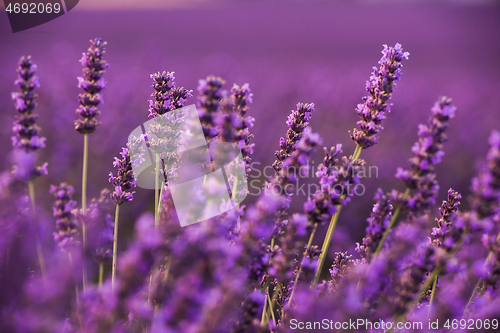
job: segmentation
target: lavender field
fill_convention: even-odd
[[[500,53],[500,6],[492,3],[412,2],[405,5],[393,2],[216,2],[154,7],[101,8],[84,5],[49,23],[13,35],[6,14],[0,20],[0,106],[0,232],[0,332],[290,332],[294,331],[395,332],[498,331],[500,316]],[[175,109],[195,103],[207,142],[238,143],[247,169],[248,192],[241,187],[242,180],[229,176],[231,201],[246,195],[240,207],[203,222],[181,228],[167,179],[156,191],[135,186],[133,166],[142,162],[141,140],[129,142],[129,133],[146,121],[172,116]],[[192,193],[194,207],[201,207],[207,199],[200,192]]]

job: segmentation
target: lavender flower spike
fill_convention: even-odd
[[[223,96],[224,91],[222,89],[226,82],[222,78],[214,76],[209,76],[204,80],[199,80],[198,90],[200,94],[199,99],[199,103],[201,110],[199,110],[200,114],[199,116],[204,134],[208,142],[219,134],[218,131],[218,127],[216,124],[220,111],[220,102]]]
[[[390,111],[390,105],[388,101],[391,97],[394,88],[401,75],[402,59],[408,59],[409,53],[403,52],[401,44],[397,44],[393,47],[389,47],[385,44],[382,52],[383,56],[379,62],[380,68],[374,68],[366,87],[369,95],[363,98],[364,103],[358,104],[356,111],[361,119],[357,122],[359,129],[354,129],[351,135],[352,140],[356,142],[358,146],[364,149],[376,144],[378,138],[377,134],[384,128],[380,125],[385,118],[385,113]]]
[[[489,138],[490,149],[487,155],[487,163],[481,171],[478,177],[472,180],[472,188],[473,194],[472,207],[480,219],[494,216],[496,214],[500,213],[500,132],[493,130]]]
[[[149,116],[152,118],[162,115],[169,111],[184,107],[186,99],[192,96],[192,90],[188,90],[181,87],[180,88],[176,87],[174,72],[167,72],[163,71],[162,73],[158,72],[150,75],[154,82],[151,87],[154,88],[154,92],[150,95],[155,99],[149,101]]]
[[[100,124],[95,117],[101,113],[97,108],[103,101],[100,92],[106,85],[102,77],[109,65],[102,57],[106,52],[105,45],[108,44],[99,38],[97,38],[92,41],[87,53],[84,53],[80,61],[83,67],[83,77],[78,77],[78,87],[83,89],[84,93],[79,95],[79,101],[80,105],[76,111],[81,118],[74,121],[75,125],[75,130],[83,134],[88,134],[94,132],[99,124]]]
[[[71,198],[74,192],[74,188],[66,183],[60,183],[60,186],[50,185],[50,193],[54,195],[56,199],[53,208],[53,214],[56,219],[56,230],[53,234],[54,239],[57,243],[59,247],[65,251],[68,251],[69,247],[77,244],[76,237],[78,233],[78,224],[76,220],[74,208],[77,203]]]
[[[276,161],[273,164],[274,170],[278,173],[282,168],[283,161],[291,155],[300,139],[305,128],[309,126],[309,121],[314,110],[314,103],[298,103],[296,110],[292,110],[291,114],[288,117],[286,123],[289,127],[285,138],[280,138],[280,145],[281,149],[275,153],[276,157]]]
[[[14,147],[25,150],[27,152],[34,151],[45,147],[45,137],[39,137],[40,127],[36,125],[39,115],[32,113],[36,107],[35,99],[38,95],[33,91],[40,86],[38,78],[35,74],[37,67],[32,61],[30,56],[26,57],[23,56],[19,61],[17,70],[18,78],[14,83],[20,87],[21,92],[14,92],[10,95],[15,102],[15,107],[20,115],[16,117],[16,121],[14,122],[13,131],[15,135],[11,138]]]
[[[123,157],[120,159],[116,157],[114,163],[113,161],[113,166],[118,168],[117,174],[115,177],[110,171],[109,182],[114,185],[115,189],[111,194],[111,198],[115,204],[120,205],[125,202],[132,201],[134,192],[126,192],[136,186],[134,177],[132,169],[131,154],[129,151],[129,148],[122,148],[122,152],[119,154]]]
[[[414,155],[409,161],[411,166],[411,170],[405,170],[398,168],[395,177],[403,180],[409,190],[417,190],[407,201],[408,207],[414,212],[424,211],[434,204],[439,188],[438,182],[435,178],[435,165],[440,163],[443,155],[443,143],[447,141],[446,131],[448,128],[448,121],[455,116],[456,107],[452,105],[452,100],[444,96],[436,102],[431,110],[433,114],[429,120],[427,125],[420,124],[418,132],[418,140],[411,149]],[[392,195],[393,202],[398,202],[396,195]]]

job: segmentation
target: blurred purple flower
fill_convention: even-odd
[[[226,82],[222,78],[211,75],[205,79],[199,80],[199,85],[197,89],[200,95],[198,97],[200,109],[198,110],[199,116],[203,131],[207,141],[208,142],[220,134],[219,133],[217,123],[220,116],[220,103],[224,94],[223,87]]]
[[[78,224],[76,220],[75,207],[77,203],[71,198],[74,193],[74,188],[66,183],[62,182],[59,186],[51,185],[50,188],[50,193],[53,194],[56,199],[53,208],[53,214],[56,219],[56,232],[53,233],[54,239],[61,249],[68,251],[69,247],[76,245],[78,243],[77,239],[78,231]]]

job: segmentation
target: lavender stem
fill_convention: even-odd
[[[114,230],[113,250],[112,265],[112,290],[114,287],[116,274],[117,258],[117,250],[118,230],[119,210],[119,205],[117,202],[116,207],[115,213]]]
[[[45,282],[46,280],[46,272],[43,253],[42,251],[40,237],[37,229],[36,236],[36,243],[37,255],[39,263],[43,281]],[[30,201],[32,209],[33,217],[35,214],[35,192],[33,180],[29,180],[28,183],[28,189]]]
[[[336,212],[332,217],[322,247],[321,253],[318,262],[318,266],[316,270],[314,279],[312,285],[313,286],[317,285],[327,254],[333,235],[336,225],[338,221],[342,206],[338,204]],[[357,145],[352,158],[353,162],[359,159],[361,152],[363,148],[361,146]]]
[[[82,183],[82,214],[85,215],[86,213],[86,207],[87,185],[87,181],[88,159],[88,133],[84,133],[84,145],[83,160]],[[85,219],[83,219],[82,224],[82,242],[83,250],[85,253],[86,247],[86,226]],[[83,289],[85,292],[86,286],[86,279],[87,281],[86,272],[86,265],[84,260],[82,264],[83,266],[83,272],[82,270],[83,278]]]
[[[383,247],[385,241],[390,231],[396,222],[396,221],[401,210],[401,207],[397,207],[391,219],[388,227],[385,231],[375,252],[374,255],[376,255],[380,252]],[[407,198],[410,192],[410,188],[406,188],[406,191],[404,192],[403,199]]]
[[[103,273],[104,267],[102,262],[100,263],[99,264],[99,275],[98,284],[100,290],[102,288],[103,278]]]

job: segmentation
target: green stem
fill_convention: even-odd
[[[437,274],[432,285],[430,300],[429,302],[428,315],[430,318],[432,306],[433,304],[434,298],[436,291],[438,276]]]
[[[395,224],[401,210],[401,207],[397,207],[397,208],[392,217],[390,221],[389,225],[385,231],[378,245],[374,254],[375,255],[377,255],[382,249],[386,239],[390,231]],[[405,192],[404,191],[403,199],[405,199],[409,196],[410,188],[407,188]]]
[[[88,160],[88,134],[84,134],[84,144],[83,161],[82,184],[82,211],[84,215],[86,212],[86,202],[87,186],[87,182]],[[83,244],[84,250],[86,247],[86,228],[85,223],[83,223],[82,228],[82,234]]]
[[[155,228],[158,228],[159,224],[159,191],[158,193],[160,186],[159,182],[160,172],[160,161],[159,154],[156,154],[156,159],[155,180]]]
[[[45,283],[46,279],[46,272],[44,258],[41,245],[40,237],[38,232],[38,228],[37,228],[35,237],[36,239],[36,243],[37,255],[39,263],[42,279]],[[32,212],[34,218],[36,213],[35,210],[36,205],[35,202],[35,193],[34,184],[32,180],[28,180],[28,189]],[[38,224],[35,218],[35,222],[38,226]]]
[[[336,225],[338,221],[342,206],[341,204],[337,206],[336,213],[332,217],[322,247],[322,251],[320,255],[317,268],[315,274],[314,280],[312,286],[314,286],[318,283],[321,273],[328,251],[333,235]],[[362,149],[364,149],[357,145],[352,157],[353,162],[359,159]]]
[[[84,133],[84,145],[83,160],[82,183],[82,212],[85,216],[87,205],[86,201],[87,195],[87,183],[88,161],[88,133]],[[85,219],[83,219],[82,224],[82,241],[84,257],[85,257],[86,247],[87,233]],[[85,292],[86,288],[87,277],[86,264],[84,259],[82,262],[83,268],[82,272],[83,276],[82,281],[83,279],[83,289]]]
[[[104,268],[104,264],[102,263],[103,262],[99,263],[99,275],[98,284],[100,290],[102,288],[103,278]]]
[[[314,224],[314,226],[310,236],[307,245],[305,253],[304,251],[304,256],[303,258],[295,279],[293,287],[288,303],[289,307],[292,303],[292,301],[294,294],[294,293],[298,284],[299,278],[301,274],[302,270],[302,267],[306,253],[307,249],[311,247],[315,234],[317,227],[318,224]]]
[[[261,327],[265,327],[267,311],[267,307],[268,303],[267,298],[266,296],[263,309],[261,317]]]
[[[276,326],[276,320],[273,308],[273,303],[270,297],[268,292],[267,297],[267,301],[268,301],[270,305],[269,310],[270,310],[273,321],[274,327]]]
[[[118,231],[119,211],[119,206],[120,205],[116,204],[115,217],[114,234],[113,247],[112,268],[112,290],[114,287],[116,275],[117,257],[117,251],[118,235]]]
[[[463,315],[465,315],[476,294],[480,291],[480,296],[482,293],[482,291],[480,287],[483,282],[483,278],[480,278],[476,284],[471,295],[467,304],[464,310]],[[485,261],[484,265],[485,265],[490,261],[493,256],[493,253],[494,252],[490,251],[488,256]],[[499,236],[500,238],[500,233]]]

